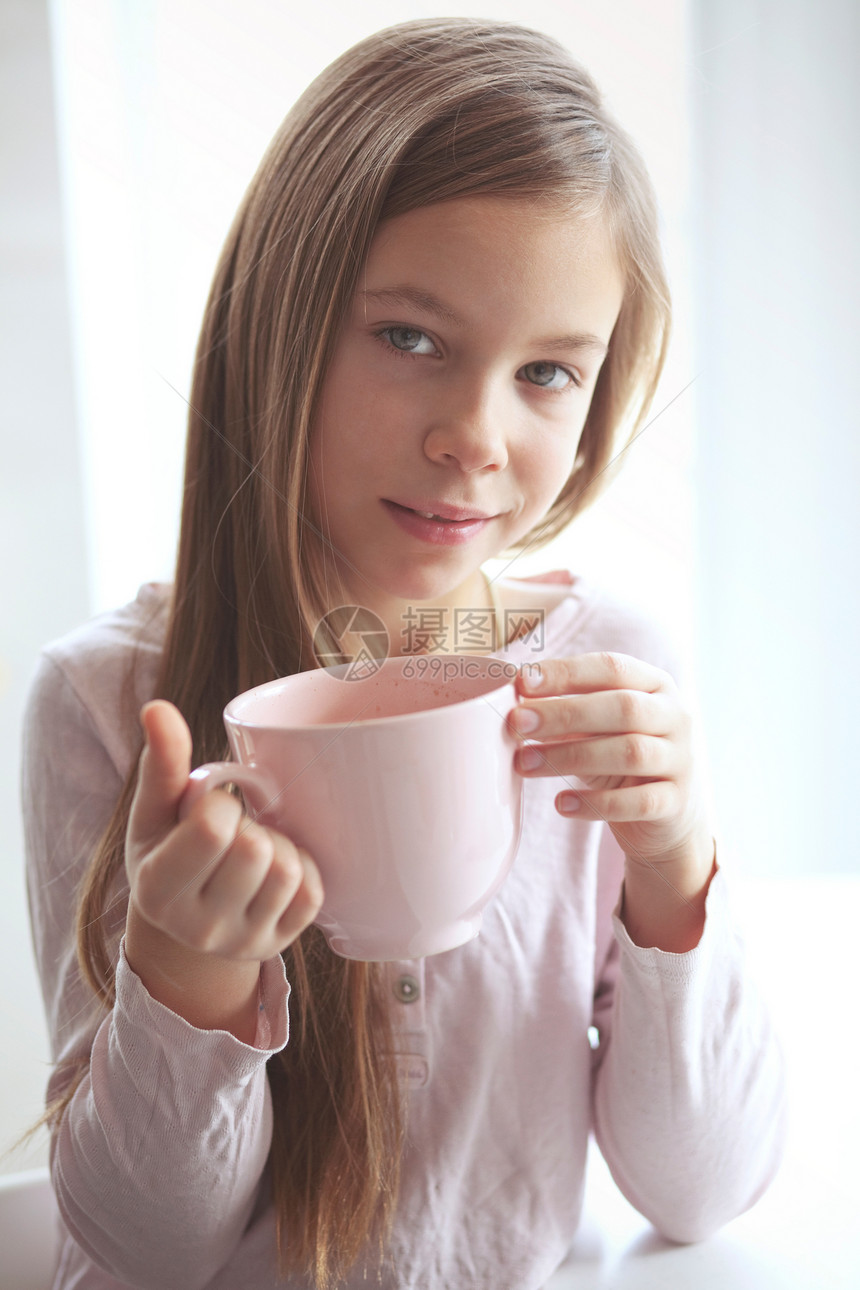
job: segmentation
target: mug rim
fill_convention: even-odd
[[[405,663],[419,659],[436,658],[440,659],[496,662],[515,669],[515,675],[508,677],[492,688],[470,697],[432,708],[364,719],[357,717],[347,720],[289,724],[269,724],[244,718],[235,711],[235,706],[244,700],[251,701],[251,697],[290,681],[297,677],[319,672],[331,673],[347,668],[350,664],[339,664],[328,667],[315,668],[270,680],[237,695],[228,702],[223,711],[224,721],[249,730],[288,730],[292,732],[320,730],[345,730],[358,725],[365,727],[396,723],[417,717],[430,719],[455,707],[462,707],[476,703],[507,688],[513,689],[515,701],[520,702],[513,682],[520,668],[493,655],[457,654],[397,655],[388,658],[382,663]]]

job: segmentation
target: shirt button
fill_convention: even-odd
[[[419,983],[416,978],[410,975],[404,974],[395,980],[393,988],[395,996],[399,1002],[406,1004],[412,1003],[418,1000],[420,996],[420,988]]]

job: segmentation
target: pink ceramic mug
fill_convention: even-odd
[[[266,684],[233,698],[223,712],[234,762],[210,763],[194,771],[183,801],[184,810],[204,791],[229,782],[240,786],[250,813],[306,849],[320,868],[326,897],[317,920],[333,950],[344,957],[380,961],[417,958],[453,949],[479,934],[483,911],[507,876],[519,843],[522,813],[522,780],[512,766],[517,741],[506,726],[506,715],[518,700],[513,683],[517,668],[503,660],[473,655],[430,655],[388,659],[367,679],[346,679],[347,665],[304,672]]]

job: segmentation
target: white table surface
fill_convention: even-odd
[[[707,1241],[691,1246],[677,1246],[662,1240],[619,1193],[592,1143],[583,1224],[569,1259],[547,1284],[546,1290],[803,1290],[860,1290],[860,1188],[856,1172],[860,1149],[860,1042],[855,909],[860,901],[860,876],[751,881],[730,875],[733,908],[744,931],[750,969],[768,999],[786,1057],[790,1104],[789,1138],[781,1171],[759,1203]]]

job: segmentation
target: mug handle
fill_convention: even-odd
[[[188,783],[179,802],[178,815],[180,820],[185,819],[192,806],[207,793],[226,784],[235,784],[244,789],[250,789],[256,797],[262,796],[266,804],[258,811],[251,810],[246,799],[246,808],[251,819],[256,820],[265,815],[266,811],[280,795],[281,791],[259,766],[247,766],[234,762],[214,762],[203,764],[190,773]]]

